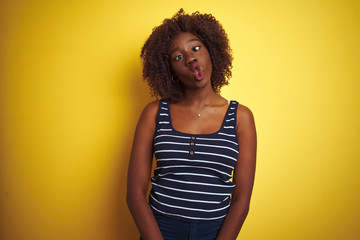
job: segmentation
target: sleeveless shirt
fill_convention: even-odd
[[[154,170],[154,175],[151,179],[152,188],[150,192],[149,203],[152,210],[156,215],[163,215],[188,221],[194,221],[219,220],[225,217],[230,206],[230,197],[234,188],[234,183],[231,181],[233,170],[237,161],[239,148],[236,133],[236,117],[238,103],[235,101],[230,101],[228,108],[220,129],[216,132],[209,134],[190,134],[177,131],[173,128],[170,113],[170,103],[165,100],[161,100],[159,106],[156,129],[153,144],[156,161],[156,167]]]

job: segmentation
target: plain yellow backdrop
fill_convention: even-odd
[[[232,78],[229,86],[223,88],[222,96],[236,100],[252,109],[255,116],[258,134],[258,156],[256,177],[250,212],[238,239],[247,240],[273,239],[278,240],[360,239],[360,190],[360,149],[359,145],[360,103],[360,2],[356,0],[282,0],[222,1],[214,0],[184,1],[146,0],[120,1],[101,0],[59,1],[14,0],[0,2],[0,129],[1,133],[0,158],[0,240],[97,240],[138,239],[138,233],[125,204],[127,166],[135,126],[141,110],[151,98],[146,85],[141,78],[140,48],[154,27],[183,7],[189,13],[196,11],[213,14],[223,25],[228,34],[234,57]]]

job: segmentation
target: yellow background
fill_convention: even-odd
[[[251,108],[255,116],[258,133],[258,162],[254,189],[250,212],[238,239],[247,240],[278,239],[283,240],[360,239],[360,190],[360,149],[359,145],[360,103],[360,2],[356,0],[262,0],[240,1],[198,0],[167,1],[163,0],[103,1],[97,0],[61,1],[9,0],[0,2],[0,136],[0,240],[97,240],[138,239],[138,233],[125,204],[126,174],[133,133],[139,114],[146,103],[151,100],[146,84],[141,79],[140,48],[154,27],[183,7],[189,13],[196,10],[213,14],[223,25],[228,34],[234,55],[233,77],[229,86],[222,90],[223,97],[236,100]]]

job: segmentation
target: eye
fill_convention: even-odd
[[[199,46],[194,46],[192,50],[195,52],[199,51],[201,47]]]
[[[181,55],[177,55],[174,57],[174,61],[178,61],[184,57]]]

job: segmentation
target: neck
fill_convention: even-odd
[[[184,96],[182,101],[184,104],[201,107],[208,105],[210,105],[216,99],[220,97],[212,88],[206,88],[202,89],[186,89],[184,93]]]

